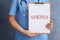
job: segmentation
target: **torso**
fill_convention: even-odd
[[[24,1],[22,1],[22,5],[21,7],[20,0],[18,0],[19,10],[17,13],[17,22],[20,23],[18,24],[22,26],[22,28],[25,28],[23,29],[28,30],[28,12],[26,12],[26,15],[24,11],[29,11],[27,10],[28,8],[28,3],[31,2],[38,2],[38,0],[25,0],[27,1],[27,5]],[[16,31],[16,36],[15,40],[47,40],[47,34],[40,34],[37,36],[33,37],[29,37],[25,35],[20,33],[21,32]],[[41,2],[41,1],[40,0],[40,2]]]

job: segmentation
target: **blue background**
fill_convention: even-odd
[[[14,36],[15,34],[14,35],[15,31],[13,28],[12,29],[8,22],[8,15],[11,4],[12,0],[0,0],[0,40],[14,40]],[[53,29],[51,30],[51,34],[49,34],[49,40],[60,40],[60,7],[59,3],[60,5],[60,0],[50,0],[51,4],[51,19],[53,19],[54,23]]]

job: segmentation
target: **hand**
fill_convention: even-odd
[[[36,36],[39,34],[37,33],[33,33],[27,30],[24,30],[22,33],[26,35],[31,37]]]
[[[45,26],[49,29],[52,29],[53,25],[53,21],[51,19],[50,23],[49,23]]]

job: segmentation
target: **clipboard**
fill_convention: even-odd
[[[49,35],[50,31],[50,30],[46,28],[46,24],[49,23],[50,23],[50,3],[49,2],[41,3],[31,2],[27,5],[29,5],[28,8],[28,12],[29,10],[28,15],[28,28],[30,32],[35,33],[48,33]]]

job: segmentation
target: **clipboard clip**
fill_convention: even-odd
[[[38,3],[34,3],[37,4],[45,4],[42,2],[36,2]]]

